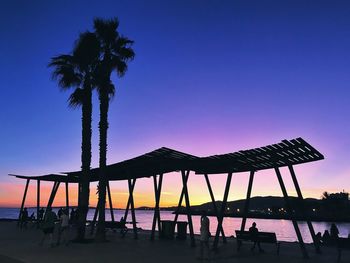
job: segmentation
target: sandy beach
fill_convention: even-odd
[[[135,240],[131,231],[127,234],[125,238],[121,238],[119,233],[108,232],[108,236],[109,242],[101,244],[94,243],[86,244],[81,244],[71,243],[67,246],[62,245],[51,248],[47,241],[42,247],[39,243],[42,233],[34,227],[30,227],[26,230],[21,230],[16,227],[16,222],[0,222],[0,263],[17,263],[21,262],[30,263],[83,262],[89,263],[96,262],[165,262],[202,262],[197,259],[199,251],[198,246],[194,248],[190,246],[189,241],[169,240],[161,240],[157,239],[152,242],[148,231],[139,231],[139,238]],[[281,262],[285,263],[292,262],[336,262],[337,256],[337,252],[335,248],[322,248],[322,254],[316,254],[312,245],[307,245],[310,259],[305,261],[302,257],[297,243],[281,242],[280,256],[276,254],[276,247],[272,245],[263,244],[266,253],[251,252],[249,244],[244,245],[239,253],[236,250],[236,240],[230,237],[227,244],[221,244],[217,253],[212,252],[210,262]],[[341,262],[350,262],[350,251],[344,251]]]

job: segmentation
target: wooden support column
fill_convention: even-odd
[[[40,180],[37,180],[37,226],[39,229],[39,219],[40,203]]]
[[[180,195],[179,202],[177,208],[177,212],[180,210],[182,204],[184,193],[184,188],[183,186],[182,191]],[[189,177],[189,175],[190,171],[187,171],[185,177],[185,179],[186,185]],[[179,214],[177,213],[175,214],[174,223],[175,224],[176,224],[178,219]]]
[[[244,231],[246,223],[247,215],[248,215],[250,199],[251,195],[252,188],[254,176],[254,171],[250,171],[250,175],[249,180],[247,192],[245,204],[243,214],[242,222],[241,227],[241,231]]]
[[[31,179],[27,179],[26,182],[25,190],[24,193],[22,201],[20,210],[18,220],[17,225],[19,225],[21,218],[24,207],[26,197],[29,184],[30,180]]]
[[[283,180],[280,172],[278,167],[276,167],[275,170],[281,189],[285,200],[287,211],[289,214],[291,218],[299,243],[302,253],[304,258],[308,258],[308,254],[304,244],[300,230],[298,226],[298,224],[294,217],[292,209],[290,204],[289,199]]]
[[[91,223],[90,234],[91,235],[93,234],[95,227],[97,219],[99,209],[99,205],[100,203],[98,199],[97,205],[95,209],[95,211],[93,219]]]
[[[204,174],[204,175],[207,185],[210,195],[212,202],[212,203],[217,220],[218,220],[219,216],[218,210],[216,204],[216,203],[212,189],[209,179],[208,175],[206,174]],[[227,242],[226,237],[224,233],[224,231],[222,227],[220,227],[220,231],[222,236],[223,242],[225,243]]]
[[[127,204],[125,211],[124,218],[125,222],[126,222],[128,215],[130,205],[131,201],[131,198],[129,193],[129,196]],[[135,179],[131,179],[131,194],[133,194],[134,189],[136,182],[136,177]]]
[[[227,200],[229,192],[232,177],[232,173],[228,173],[228,175],[225,188],[224,196],[221,208],[218,219],[218,224],[216,232],[215,239],[214,237],[213,249],[216,250],[218,245],[220,230],[220,228],[222,228],[223,219],[226,208]]]
[[[134,234],[134,238],[136,239],[138,238],[137,229],[136,220],[134,204],[133,194],[132,189],[133,189],[131,179],[128,179],[129,192],[130,202],[132,218],[133,228]]]
[[[158,184],[157,181],[157,176],[155,175],[153,176],[155,195],[155,205],[153,221],[152,226],[151,236],[151,240],[154,240],[156,224],[158,225],[158,233],[160,237],[161,232],[160,213],[160,207],[159,209],[160,201],[161,191],[163,176],[163,174],[160,174]]]
[[[68,183],[69,184],[67,180],[65,183],[66,200],[66,208],[69,214],[69,187]]]
[[[188,220],[190,234],[191,242],[191,246],[194,247],[195,245],[195,241],[193,227],[191,211],[189,196],[188,191],[186,177],[186,173],[183,169],[181,172],[182,176],[183,187],[184,191],[184,195],[185,199],[187,216]]]
[[[47,208],[51,208],[56,194],[60,184],[60,182],[54,182],[54,183],[51,193],[50,197],[48,201]]]
[[[109,202],[110,211],[112,222],[115,222],[113,210],[112,200],[110,188],[109,181],[107,181],[107,190]]]
[[[300,187],[298,182],[292,165],[289,165],[288,167],[297,193],[298,197],[299,201],[300,199],[301,210],[307,223],[310,233],[312,237],[315,248],[317,253],[320,253],[320,248],[319,241],[316,240],[316,237],[314,229],[309,216],[305,208],[304,200],[302,194]]]

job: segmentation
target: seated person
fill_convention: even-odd
[[[331,238],[328,230],[325,230],[325,231],[322,237],[322,243],[326,245],[329,245],[331,241]]]
[[[251,236],[251,239],[254,243],[251,249],[252,251],[254,250],[256,245],[258,245],[259,251],[259,252],[263,253],[265,251],[261,248],[260,243],[258,239],[258,234],[259,232],[257,228],[256,229],[256,224],[254,221],[252,225],[249,229],[249,232]]]

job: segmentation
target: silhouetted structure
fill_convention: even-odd
[[[295,165],[324,159],[323,155],[301,138],[290,140],[284,140],[280,143],[258,148],[221,155],[217,155],[201,158],[164,147],[132,159],[106,166],[105,174],[107,181],[120,180],[128,180],[129,196],[124,218],[126,221],[129,209],[131,209],[133,227],[135,238],[137,238],[137,232],[133,193],[137,179],[147,177],[153,177],[155,196],[155,205],[151,236],[154,240],[156,225],[161,233],[160,213],[159,202],[160,204],[163,175],[172,172],[180,171],[182,178],[182,191],[179,198],[178,211],[184,198],[190,232],[191,244],[195,245],[189,195],[187,185],[190,171],[204,175],[215,212],[217,216],[218,224],[213,246],[217,249],[220,232],[224,242],[226,241],[222,225],[233,173],[242,172],[249,172],[250,174],[246,200],[241,227],[242,232],[245,228],[254,176],[256,171],[268,169],[274,169],[280,185],[286,204],[287,211],[291,217],[304,258],[308,256],[297,222],[294,218],[289,199],[279,168],[288,167],[302,207],[303,205],[303,198],[293,167]],[[60,183],[65,181],[66,187],[66,202],[68,208],[68,183],[78,183],[82,171],[68,172],[63,175],[52,174],[41,176],[24,176],[16,175],[16,178],[27,179],[21,210],[23,209],[28,186],[30,180],[38,180],[38,208],[40,193],[40,180],[53,181],[54,185],[47,207],[51,206]],[[224,196],[220,210],[217,208],[208,175],[227,173],[226,185],[224,192]],[[305,217],[317,251],[319,247],[311,222],[305,212]],[[91,169],[90,181],[98,181],[99,168]],[[107,182],[107,191],[109,199],[112,221],[114,221],[112,201],[109,185]],[[96,221],[98,210],[96,209],[94,221]],[[173,221],[177,222],[178,213]]]

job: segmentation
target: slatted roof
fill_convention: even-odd
[[[164,147],[128,160],[106,166],[106,175],[109,180],[123,180],[131,178],[135,178],[148,177],[162,173],[167,173],[180,170],[193,170],[194,166],[193,161],[199,159],[199,157]],[[91,181],[95,181],[98,180],[99,172],[99,168],[91,169]],[[67,172],[69,177],[78,177],[82,174],[80,170],[75,172]]]
[[[9,174],[11,176],[22,179],[26,179],[37,180],[55,182],[53,181],[60,182],[67,182],[74,183],[78,182],[78,179],[76,178],[68,178],[67,175],[61,174],[53,174],[39,175],[31,176],[27,175],[23,175]]]
[[[199,159],[195,172],[199,174],[215,174],[231,172],[240,172],[255,171],[274,168],[300,164],[324,159],[323,155],[313,147],[301,138],[289,140],[284,140],[279,143],[257,148],[219,155],[215,155]]]
[[[198,174],[216,174],[232,172],[240,172],[255,171],[305,163],[324,159],[323,155],[313,147],[301,138],[289,140],[284,140],[279,143],[257,148],[230,153],[199,158],[199,157],[164,147],[128,160],[106,166],[106,176],[108,180],[122,180],[136,178],[148,177],[159,174],[182,170],[190,170],[194,171]],[[81,171],[65,172],[62,174],[51,174],[40,176],[35,176],[13,175],[18,178],[48,181],[54,181],[76,183],[81,175]],[[99,168],[95,168],[91,170],[90,181],[98,181],[99,173]]]

